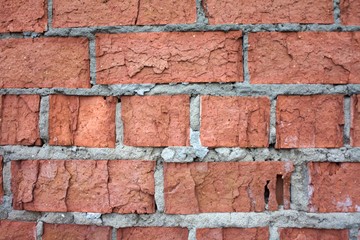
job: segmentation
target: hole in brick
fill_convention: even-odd
[[[279,206],[284,204],[284,183],[283,176],[281,175],[277,175],[276,180],[276,199],[277,203]]]
[[[268,184],[271,182],[268,180],[264,188],[264,200],[266,205],[268,205],[270,195],[270,191],[268,187]]]

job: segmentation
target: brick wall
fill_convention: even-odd
[[[59,239],[164,240],[309,239],[360,240],[360,64],[360,2],[355,0],[279,1],[241,0],[202,0],[164,1],[155,0],[83,1],[59,0],[0,0],[0,239],[50,240]]]

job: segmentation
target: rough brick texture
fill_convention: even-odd
[[[314,95],[310,96],[280,96],[277,98],[276,123],[276,148],[334,148],[343,146],[343,131],[344,119],[343,106],[344,98],[340,95]]]
[[[278,230],[280,234],[280,240],[296,239],[313,240],[317,240],[321,239],[328,240],[342,240],[349,239],[348,231],[350,231],[346,229],[342,230],[320,229],[300,228],[281,228]]]
[[[25,0],[0,0],[0,33],[9,32],[24,32],[28,31],[41,32],[45,31],[47,28],[47,1],[43,0],[31,0],[33,1]]]
[[[135,240],[139,239],[139,240],[143,239],[150,240],[188,240],[188,229],[184,228],[178,228],[156,227],[135,227],[133,228],[126,228],[118,229],[117,234],[117,240]]]
[[[313,32],[280,33],[276,32],[268,33],[249,33],[249,68],[251,76],[251,83],[298,83],[321,84],[337,84],[360,83],[360,66],[357,61],[360,57],[360,32],[323,32],[319,33]]]
[[[149,24],[153,25],[160,24],[171,24],[194,23],[196,19],[196,10],[195,1],[190,0],[178,1],[165,1],[156,0],[144,1],[132,0],[110,1],[102,1],[88,0],[84,1],[60,0],[53,0],[53,27],[76,27],[99,26],[133,25],[145,25]]]
[[[254,211],[259,212],[263,211],[267,208],[272,211],[277,210],[280,205],[284,205],[285,209],[289,208],[290,202],[290,176],[293,169],[291,162],[229,162],[219,163],[186,163],[182,164],[174,163],[169,163],[165,164],[164,190],[165,198],[165,212],[171,214],[187,214],[207,212],[245,212]],[[269,192],[269,199],[264,198],[265,192]]]
[[[154,83],[189,82],[234,82],[243,81],[242,76],[242,55],[241,32],[164,32],[162,33],[138,33],[116,34],[98,34],[96,39],[97,69],[97,84]]]
[[[197,229],[196,232],[196,239],[199,240],[268,240],[269,238],[269,232],[268,228],[264,227],[265,228],[215,228]]]
[[[189,112],[190,98],[186,95],[175,95],[173,96],[127,96],[121,97],[122,111],[122,117],[124,132],[124,144],[132,146],[189,146]]]
[[[43,231],[42,240],[99,240],[111,240],[111,228],[109,227],[88,226],[84,225],[63,224],[44,224],[44,229]]]
[[[50,88],[54,87],[73,88],[86,88],[90,87],[88,40],[84,38],[37,38],[33,39],[0,39],[0,53],[1,57],[0,66],[0,88]]]
[[[50,95],[49,127],[49,144],[54,145],[94,147],[115,147],[115,115],[117,99],[116,97],[109,97],[93,96],[89,97],[85,96]]]
[[[12,221],[0,220],[0,240],[35,240],[36,238],[36,223],[30,222],[18,222]]]
[[[334,22],[333,13],[333,2],[330,0],[320,0],[316,1],[308,0],[299,1],[293,0],[266,1],[258,0],[241,0],[237,1],[231,0],[220,1],[214,0],[205,0],[203,3],[209,19],[210,24],[223,24],[240,23],[249,24],[272,23],[323,23],[325,24]]]
[[[357,0],[342,0],[340,1],[341,19],[341,23],[345,25],[360,25],[360,2]]]
[[[69,160],[65,161],[59,160],[26,160],[24,161],[13,161],[11,166],[12,180],[12,189],[14,196],[13,207],[18,210],[64,212],[93,212],[108,213],[112,212],[119,213],[151,213],[155,211],[154,200],[154,162],[148,161],[119,161],[115,160],[111,161],[99,160]]]
[[[309,207],[311,212],[360,212],[360,188],[358,187],[360,183],[359,177],[360,167],[360,163],[333,163],[325,162],[323,163],[310,163],[308,164],[310,180],[309,181],[309,186],[310,198]]]
[[[40,133],[39,132],[39,116],[40,100],[40,96],[36,95],[0,95],[0,145],[41,145]]]
[[[351,145],[356,147],[360,147],[360,105],[359,101],[360,99],[360,95],[353,95],[351,99],[351,130],[350,139]]]
[[[268,147],[268,140],[270,116],[270,100],[265,97],[260,98],[244,97],[226,97],[204,96],[201,99],[201,141],[202,145],[210,147],[217,147],[221,146],[228,147]]]

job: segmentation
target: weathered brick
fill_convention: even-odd
[[[122,228],[118,229],[117,234],[117,240],[134,240],[138,239],[155,240],[169,240],[167,239],[176,240],[187,240],[188,238],[188,229],[186,228],[181,228],[159,227],[134,227],[132,228]]]
[[[266,32],[262,33],[253,33],[249,34],[249,68],[251,76],[251,83],[260,84],[284,83],[291,84],[301,83],[318,84],[337,84],[360,83],[360,66],[357,61],[360,57],[360,32],[294,32],[290,33]]]
[[[206,162],[201,163],[165,163],[164,185],[165,205],[165,212],[169,214],[189,214],[207,212],[245,212],[254,211],[259,212],[263,211],[267,208],[271,211],[277,210],[280,205],[284,205],[284,209],[288,209],[290,204],[290,178],[293,167],[291,162]],[[267,199],[263,196],[269,193],[269,198]]]
[[[360,105],[359,101],[360,99],[360,95],[353,95],[351,99],[351,128],[350,139],[351,145],[356,147],[360,147]]]
[[[2,168],[2,164],[3,158],[4,157],[0,156],[0,204],[2,204],[3,197],[4,193],[3,186],[3,182],[2,175],[3,177]]]
[[[270,116],[270,100],[265,97],[258,98],[248,97],[227,97],[203,96],[201,99],[201,141],[202,145],[210,147],[268,147],[268,139]]]
[[[359,177],[360,167],[360,163],[330,163],[328,162],[318,163],[313,162],[308,164],[309,172],[309,190],[310,198],[309,207],[311,212],[360,212],[360,190],[359,186],[360,182]]]
[[[127,96],[121,97],[122,111],[122,117],[124,132],[124,144],[132,146],[153,146],[157,147],[164,146],[189,146],[189,121],[189,112],[190,98],[186,95],[175,95],[173,96]]]
[[[337,230],[329,229],[321,229],[301,228],[281,228],[278,230],[280,234],[280,240],[296,239],[317,240],[321,239],[332,240],[340,240],[349,239],[348,230],[346,229]]]
[[[344,120],[343,105],[344,99],[342,95],[314,95],[310,96],[278,96],[277,100],[276,123],[276,148],[334,148],[343,146],[343,130]]]
[[[199,240],[268,240],[269,238],[269,232],[268,228],[264,227],[262,228],[211,228],[197,229],[196,232],[196,239]]]
[[[202,1],[210,23],[211,24],[224,24],[241,23],[245,24],[276,23],[318,23],[329,24],[334,22],[333,13],[333,2],[330,0],[319,0],[315,1],[309,0],[298,1],[294,0],[269,1],[255,0],[227,0],[223,1],[211,0]]]
[[[96,39],[97,71],[97,84],[149,83],[193,82],[242,82],[242,55],[241,32],[237,31],[235,32],[178,32],[144,33],[108,34],[98,34]]]
[[[49,125],[49,144],[52,145],[76,146],[93,147],[115,147],[115,115],[117,99],[116,97],[108,97],[94,96],[90,97],[86,96],[75,96],[51,95],[50,98]]]
[[[0,0],[0,32],[4,33],[5,32],[42,32],[47,29],[47,1],[43,0],[31,0],[33,1],[25,0]]]
[[[23,161],[13,161],[11,166],[12,180],[12,191],[14,195],[13,205],[14,209],[34,211],[68,212],[133,213],[151,213],[155,211],[154,200],[154,169],[155,163],[151,161],[123,161],[113,160],[109,161],[103,160],[25,160]]]
[[[360,2],[357,0],[341,0],[340,3],[340,8],[341,16],[340,14],[341,19],[341,23],[345,25],[360,25]]]
[[[0,145],[41,145],[40,133],[39,132],[39,116],[40,100],[40,96],[36,95],[0,95]]]
[[[42,238],[44,240],[75,240],[73,239],[80,240],[111,240],[111,227],[86,226],[88,225],[61,224],[46,224],[45,222]]]
[[[149,24],[153,25],[162,24],[170,24],[193,23],[196,21],[196,8],[195,1],[190,0],[178,1],[168,1],[164,2],[159,0],[143,1],[139,2],[138,0],[103,1],[89,0],[83,1],[61,0],[53,0],[53,26],[62,28],[67,27],[107,26],[126,25],[145,25]]]
[[[35,240],[36,238],[36,223],[32,222],[18,222],[12,221],[0,220],[0,240]]]
[[[89,88],[90,84],[88,44],[88,40],[84,38],[37,38],[33,39],[4,39],[0,40],[0,54],[3,58],[0,62],[0,88],[50,88],[54,87],[73,88]]]

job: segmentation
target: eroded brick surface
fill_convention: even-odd
[[[0,54],[2,57],[0,63],[0,87],[5,88],[50,88],[54,87],[73,88],[89,88],[90,84],[88,39],[82,38],[36,38],[34,39],[4,39],[0,40]]]
[[[127,96],[121,97],[122,111],[122,118],[124,129],[124,144],[132,146],[153,146],[157,147],[162,146],[189,146],[189,112],[190,98],[186,95],[175,95],[173,96]]]
[[[154,200],[154,162],[148,161],[133,161],[77,160],[26,160],[24,161],[14,161],[11,166],[12,178],[12,190],[14,195],[14,199],[13,203],[14,209],[34,211],[67,212],[134,213],[151,213],[155,211]]]
[[[360,95],[353,95],[351,99],[351,124],[350,141],[352,146],[356,147],[360,147],[360,105],[359,101],[360,99]]]
[[[39,119],[40,97],[39,95],[0,95],[0,145],[41,145],[41,142],[39,130]]]
[[[340,3],[341,19],[341,23],[345,25],[360,25],[360,2],[357,0],[341,0]]]
[[[243,81],[242,74],[242,67],[241,32],[179,32],[145,33],[107,34],[98,34],[96,39],[97,71],[97,84],[151,83],[192,82],[239,82]]]
[[[115,115],[117,99],[116,97],[111,97],[93,96],[89,97],[85,96],[50,95],[49,127],[49,144],[52,145],[77,146],[92,147],[115,147]]]
[[[165,163],[164,189],[165,201],[165,212],[171,214],[189,214],[207,212],[246,212],[253,211],[260,212],[265,210],[268,203],[268,209],[272,211],[277,210],[279,205],[284,205],[285,209],[289,208],[290,202],[290,176],[293,169],[292,162],[210,162],[208,163],[186,163],[182,164],[174,163]],[[265,199],[264,195],[268,190],[270,194],[269,199]]]
[[[32,222],[19,222],[3,220],[0,220],[0,240],[35,240],[36,232],[36,223]]]
[[[317,163],[313,162],[308,164],[309,172],[309,189],[310,195],[309,210],[312,212],[360,212],[360,188],[358,187],[360,183],[359,177],[360,167],[360,163],[329,163],[331,162]]]
[[[265,97],[261,98],[245,97],[226,97],[204,96],[201,99],[201,141],[202,145],[210,147],[217,147],[221,146],[226,147],[268,147],[268,139],[270,116],[270,103],[269,99]]]
[[[87,226],[85,225],[63,224],[46,224],[45,222],[42,238],[44,240],[78,240],[111,240],[111,228],[109,227]]]
[[[38,32],[44,32],[47,28],[47,1],[43,0],[31,0],[33,1],[25,0],[0,0],[0,32]]]
[[[213,0],[206,0],[202,2],[209,19],[210,24],[221,24],[242,23],[246,24],[275,23],[334,23],[333,12],[333,2],[330,0],[320,0],[316,1],[308,0],[299,1],[293,0],[266,1],[258,0],[225,0],[221,1]]]
[[[284,33],[272,32],[263,33],[253,33],[249,34],[249,67],[251,78],[251,82],[256,84],[261,83],[267,84],[280,83],[280,84],[287,83],[332,84],[337,84],[360,83],[360,66],[357,61],[360,57],[360,32],[323,32],[319,33],[313,32]]]
[[[325,239],[328,240],[340,240],[349,239],[348,232],[349,230],[345,229],[341,230],[323,229],[297,228],[286,228],[282,229],[279,229],[280,236],[280,240],[296,239],[313,240]]]
[[[122,228],[118,229],[117,234],[117,240],[139,240],[143,239],[150,240],[187,240],[188,238],[188,229],[186,228],[180,228],[160,227],[135,227],[131,228]]]
[[[276,126],[276,148],[334,148],[343,146],[343,131],[344,119],[343,106],[344,98],[340,95],[313,95],[311,96],[279,96],[277,99],[277,106],[276,117],[277,121]]]
[[[197,229],[196,232],[196,239],[199,240],[268,240],[269,238],[269,233],[268,228],[264,227],[265,228],[211,228]]]

